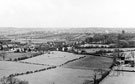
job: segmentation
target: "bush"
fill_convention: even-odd
[[[26,81],[23,81],[16,78],[10,77],[4,77],[0,79],[0,84],[30,84]]]

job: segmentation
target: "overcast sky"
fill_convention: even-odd
[[[0,27],[135,27],[135,0],[0,0]]]

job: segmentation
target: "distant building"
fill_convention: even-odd
[[[2,49],[4,50],[8,50],[9,49],[7,45],[5,44],[6,45],[2,45]]]
[[[124,63],[127,64],[131,64],[131,66],[134,66],[135,60],[135,52],[133,51],[129,51],[131,52],[122,52],[121,55],[122,60],[124,60]]]
[[[125,34],[125,30],[122,30],[122,34]]]

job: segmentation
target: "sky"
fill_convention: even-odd
[[[134,6],[135,0],[0,0],[0,27],[19,27],[17,28],[25,27],[23,28],[32,27],[45,27],[43,28],[52,27],[63,28],[63,27],[67,28],[71,27],[75,28],[82,27],[109,27],[113,28],[120,27],[120,28],[125,27],[129,28],[130,27],[135,27],[135,4]]]

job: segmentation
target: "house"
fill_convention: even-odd
[[[10,48],[10,49],[14,47],[14,45],[12,44],[7,44],[8,48]]]
[[[124,64],[131,64],[129,65],[134,66],[135,60],[135,52],[133,51],[129,51],[131,52],[125,52],[121,53],[121,60],[124,60]]]
[[[4,50],[8,50],[9,49],[7,45],[5,44],[6,45],[2,45],[2,49]]]
[[[73,51],[73,47],[67,47],[67,51],[69,52]]]

